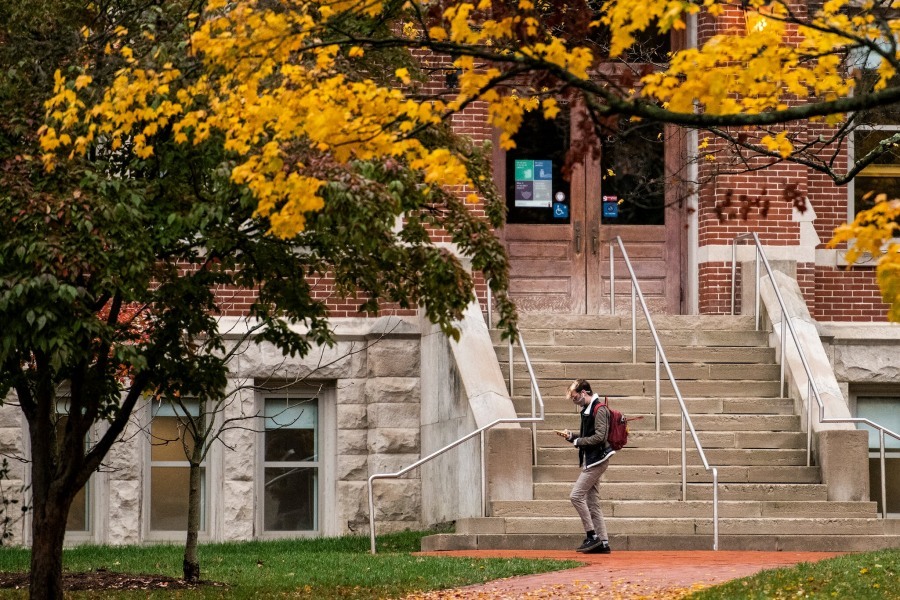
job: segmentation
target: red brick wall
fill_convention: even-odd
[[[764,159],[752,159],[745,163],[721,142],[710,139],[710,144],[705,150],[713,160],[701,156],[698,222],[699,243],[701,247],[729,245],[737,234],[755,230],[765,246],[798,246],[800,242],[800,223],[793,220],[793,205],[784,192],[807,199],[815,212],[814,228],[821,242],[816,248],[824,250],[835,228],[847,220],[848,192],[845,186],[837,186],[826,174],[802,166],[779,163],[760,171],[748,171],[764,164]],[[881,300],[872,267],[831,267],[802,263],[797,265],[797,279],[811,313],[816,319],[826,321],[886,321],[886,306]],[[699,265],[699,309],[701,313],[726,314],[730,311],[730,264],[713,262]],[[698,21],[698,38],[701,43],[718,33],[735,31],[745,27],[743,11],[732,9],[716,21],[702,14]],[[831,136],[833,128],[822,123],[791,124],[792,133],[802,141]],[[833,166],[837,173],[846,168],[846,156],[838,156]],[[830,157],[831,149],[823,149],[822,156]],[[740,290],[735,303],[740,306]]]
[[[377,316],[370,313],[360,313],[358,309],[363,301],[355,298],[342,299],[335,296],[332,281],[326,278],[320,278],[313,286],[312,298],[325,300],[327,305],[330,317],[368,317]],[[247,289],[222,286],[216,290],[216,295],[222,309],[222,316],[242,316],[248,314],[251,304],[256,300],[256,291]],[[403,309],[393,304],[384,304],[379,315],[412,316],[418,313],[413,309]]]
[[[731,265],[724,263],[704,263],[699,265],[699,309],[701,314],[731,314]],[[741,275],[740,266],[737,267],[736,274],[737,285],[735,293],[735,313],[740,315]]]
[[[872,266],[857,266],[849,269],[842,266],[831,267],[801,262],[797,267],[797,279],[812,316],[821,321],[846,321],[885,322],[887,306],[881,299]],[[715,209],[717,201],[721,205],[729,186],[745,190],[752,187],[755,174],[736,176],[721,176],[701,191],[701,203],[698,215],[700,246],[727,246],[736,234],[755,230],[765,246],[795,246],[800,244],[799,233],[800,223],[792,221],[789,203],[773,194],[770,206],[775,207],[764,217],[757,210],[751,210],[746,220],[727,210],[721,220]],[[824,249],[833,234],[834,228],[847,221],[848,192],[846,188],[837,186],[825,175],[808,169],[794,167],[794,180],[785,177],[785,181],[802,181],[798,189],[803,190],[816,215],[814,228],[821,241],[817,249]],[[705,314],[727,314],[730,310],[730,263],[708,263],[699,266],[699,310]],[[765,181],[772,182],[773,176],[755,183],[761,189]]]
[[[817,320],[826,321],[885,322],[888,306],[882,300],[875,278],[873,267],[834,268],[818,267],[816,271],[816,293],[817,301],[814,315]]]
[[[759,158],[745,160],[728,149],[725,144],[711,138],[705,152],[715,159],[709,160],[701,155],[698,220],[699,246],[729,247],[736,234],[757,232],[764,245],[793,247],[800,245],[800,222],[794,221],[791,194],[808,199],[816,214],[814,228],[824,247],[836,227],[846,221],[848,196],[846,188],[837,186],[825,175],[805,167]],[[886,305],[881,301],[872,267],[841,268],[802,263],[797,265],[797,279],[811,312],[816,319],[827,321],[885,321]],[[728,314],[731,309],[731,266],[725,262],[710,262],[699,265],[699,311],[705,314]],[[475,103],[450,121],[455,131],[481,143],[493,138],[485,103]],[[717,33],[743,29],[745,24],[743,11],[734,10],[717,20],[700,15],[698,37],[702,41]],[[335,298],[329,280],[323,279],[316,284],[315,296],[327,300],[331,316],[363,316],[357,310],[359,302]],[[446,94],[446,74],[453,69],[447,57],[428,57],[425,66],[432,78],[422,91],[435,96]],[[218,293],[224,300],[227,315],[240,315],[246,311],[254,297],[252,290],[223,290]],[[831,134],[831,128],[818,122],[792,125],[793,134],[809,139]],[[483,307],[486,301],[486,285],[480,274],[475,274],[476,293]],[[430,232],[435,242],[451,242],[448,232],[435,229]],[[382,314],[415,314],[414,310],[402,310],[395,306],[386,306]],[[740,312],[740,267],[736,292],[736,311]],[[483,203],[469,206],[475,214],[484,215]],[[834,167],[839,171],[845,167],[840,157]],[[762,170],[752,170],[769,163],[775,163]],[[461,196],[471,190],[456,189]],[[745,134],[760,137],[758,133]]]

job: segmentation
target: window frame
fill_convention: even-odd
[[[101,516],[107,512],[107,499],[105,494],[101,493],[101,486],[108,486],[106,474],[101,471],[97,471],[91,475],[84,487],[86,498],[85,516],[87,521],[87,528],[83,530],[66,530],[64,539],[65,545],[77,545],[100,542],[105,532],[103,529],[104,523]],[[23,413],[20,412],[21,427],[23,432],[23,453],[27,461],[33,460],[30,438],[27,434],[28,430],[28,423]],[[27,545],[32,544],[32,511],[28,510],[25,514],[21,523],[22,529],[22,540]],[[34,502],[31,492],[32,478],[31,470],[25,467],[22,480],[26,490],[25,495],[29,506]],[[85,444],[90,445],[97,442],[102,432],[102,424],[96,424],[88,431]],[[69,400],[68,391],[60,394],[57,398],[57,415],[61,406],[67,405]]]
[[[82,530],[69,530],[67,521],[66,540],[75,542],[80,541],[88,542],[94,540],[94,534],[96,519],[93,508],[96,503],[96,491],[93,484],[97,478],[94,472],[82,489],[85,494],[85,515],[86,527]],[[69,396],[65,395],[57,398],[56,415],[57,420],[56,427],[59,428],[59,419],[68,417]],[[87,433],[84,442],[86,452],[95,441],[94,436],[94,426]],[[73,509],[70,505],[69,518]]]
[[[860,177],[870,177],[874,179],[893,175],[900,178],[900,164],[894,165],[895,166],[871,164],[864,168],[852,179],[848,183],[847,187],[848,195],[847,218],[848,222],[853,222],[856,215],[855,196],[856,180]],[[847,146],[848,150],[848,161],[855,160],[855,151],[856,133],[859,131],[883,131],[895,133],[900,133],[900,121],[899,123],[890,125],[880,124],[869,125],[865,124],[857,125],[850,133]],[[870,173],[883,169],[884,173],[876,175],[866,175],[867,172]]]
[[[255,493],[257,539],[308,538],[343,534],[337,519],[340,507],[335,505],[335,483],[334,455],[336,444],[336,411],[334,397],[334,384],[290,386],[270,392],[259,390],[256,395],[257,410],[256,495]],[[315,519],[315,528],[310,530],[266,530],[265,525],[265,472],[267,467],[292,466],[309,466],[313,464],[318,469],[317,480]],[[317,461],[294,461],[286,462],[265,460],[266,399],[289,400],[315,397],[317,404]]]
[[[895,386],[881,385],[854,386],[851,395],[851,410],[854,417],[869,418],[859,413],[859,399],[875,399],[889,402],[898,409],[900,415],[900,390]],[[885,436],[885,460],[900,461],[900,442],[889,436]],[[868,456],[870,460],[870,466],[873,459],[880,460],[880,447],[868,447]],[[880,486],[870,490],[870,497],[873,501],[880,502],[881,496]],[[887,500],[889,505],[900,505],[900,499],[891,495],[888,489]],[[870,432],[870,440],[873,429],[865,424],[856,424],[857,430]],[[886,512],[887,518],[900,519],[900,511]],[[874,473],[875,481],[880,482],[880,477],[878,473]],[[889,425],[879,423],[893,430]],[[900,488],[900,480],[895,483]],[[893,443],[896,447],[889,447]],[[877,430],[874,430],[877,437]],[[877,419],[872,421],[877,423]]]
[[[142,500],[142,540],[154,542],[174,542],[183,543],[186,530],[164,530],[152,528],[152,472],[154,467],[177,467],[190,468],[187,459],[183,461],[153,461],[152,456],[152,428],[155,415],[154,407],[161,403],[148,400],[141,415],[145,420],[141,451],[143,458],[143,479],[141,492]],[[218,539],[217,514],[215,499],[218,497],[217,490],[213,489],[213,482],[221,480],[221,470],[218,464],[218,450],[214,444],[202,464],[204,471],[201,505],[203,524],[198,534],[199,541],[208,542]],[[212,414],[213,422],[210,426],[214,426],[217,416]]]
[[[866,177],[865,173],[881,169],[889,169],[900,179],[900,164],[894,167],[881,165],[870,165],[863,169],[847,183],[847,201],[846,222],[851,223],[856,219],[856,202],[855,197],[856,181],[860,176]],[[847,140],[847,160],[849,165],[855,158],[855,143],[857,131],[884,131],[900,133],[900,121],[895,125],[858,125],[849,134]],[[854,268],[872,268],[876,266],[876,259],[868,252],[861,254],[852,265],[846,259],[846,252],[852,244],[848,242],[848,244],[838,249],[837,265]],[[892,242],[900,242],[900,238],[894,237]],[[883,252],[888,247],[889,241],[882,248]],[[873,178],[891,175],[880,175]]]

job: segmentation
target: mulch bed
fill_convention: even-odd
[[[224,587],[224,584],[206,581],[191,583],[179,579],[161,575],[151,575],[113,572],[103,569],[86,572],[63,572],[63,588],[68,591],[110,590],[152,590],[169,589],[173,590],[190,589],[206,586],[215,586]],[[29,579],[29,573],[0,573],[0,588],[24,589],[28,587]]]

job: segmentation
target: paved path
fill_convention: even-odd
[[[693,551],[613,551],[611,555],[581,554],[570,551],[538,551],[488,550],[484,551],[453,551],[433,553],[440,556],[541,558],[584,561],[585,566],[563,571],[511,578],[453,590],[446,590],[409,597],[434,600],[521,599],[593,599],[602,600],[618,599],[675,600],[694,590],[756,573],[761,570],[793,565],[802,562],[813,562],[834,556],[840,553],[810,552]]]

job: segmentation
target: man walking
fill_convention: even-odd
[[[568,396],[580,409],[581,423],[579,435],[567,430],[560,433],[579,450],[579,464],[582,470],[572,489],[570,500],[581,518],[586,534],[586,539],[575,551],[586,553],[598,553],[607,554],[611,552],[608,542],[608,535],[600,504],[599,481],[609,464],[608,460],[615,452],[606,441],[609,424],[609,412],[598,396],[592,392],[590,384],[585,379],[577,379],[569,387]]]

